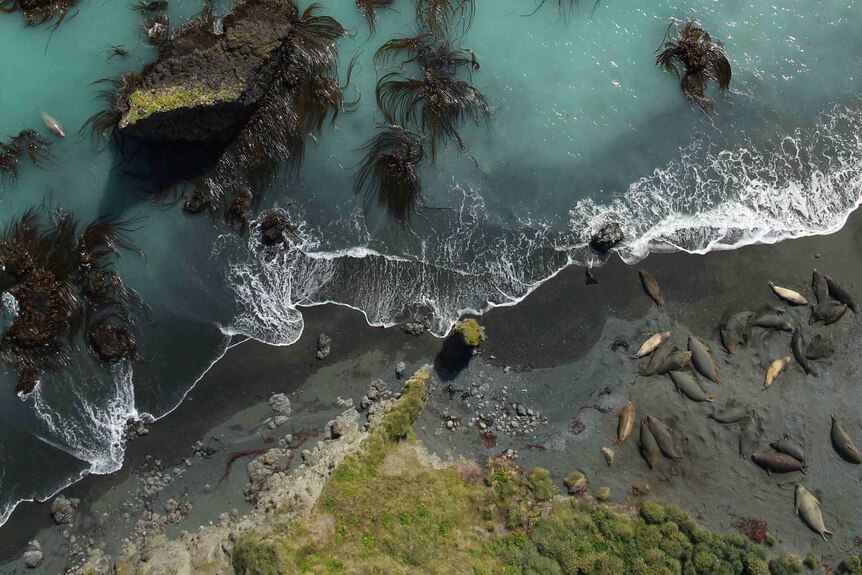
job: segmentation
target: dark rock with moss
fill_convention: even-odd
[[[160,50],[159,59],[145,68],[137,79],[133,90],[126,95],[124,112],[119,121],[120,131],[126,135],[160,141],[220,142],[232,139],[247,122],[260,103],[279,68],[278,62],[291,28],[286,10],[296,10],[292,5],[268,0],[248,0],[239,4],[232,13],[223,18],[221,33],[216,33],[213,17],[207,12],[177,31]]]

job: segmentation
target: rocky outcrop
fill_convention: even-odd
[[[134,89],[126,95],[118,129],[126,135],[158,141],[222,142],[232,139],[254,112],[272,81],[291,27],[289,21],[282,12],[285,8],[274,9],[271,2],[263,0],[246,0],[238,4],[234,11],[222,20],[220,31],[214,16],[206,12],[174,33],[160,51],[159,59],[146,67],[134,83]]]
[[[604,255],[623,241],[624,236],[620,225],[612,222],[603,225],[590,239],[589,245],[592,250],[600,255]]]
[[[71,524],[73,521],[75,516],[75,512],[79,503],[79,499],[68,499],[63,496],[58,496],[51,505],[51,514],[54,521],[57,525],[66,524]]]

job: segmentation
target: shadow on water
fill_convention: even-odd
[[[146,202],[154,201],[168,205],[176,204],[182,199],[187,188],[210,172],[223,152],[224,144],[206,144],[186,142],[149,142],[121,136],[114,137],[106,151],[112,155],[112,167],[99,208],[99,213],[120,213]]]

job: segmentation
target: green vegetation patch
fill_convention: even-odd
[[[483,343],[486,339],[485,329],[474,319],[466,319],[456,324],[453,330],[462,337],[464,344],[470,347],[477,347]]]
[[[785,555],[767,564],[765,549],[739,534],[720,535],[701,528],[678,507],[646,501],[637,516],[628,517],[608,507],[576,498],[560,497],[546,469],[524,470],[504,456],[490,459],[485,470],[465,461],[439,469],[428,464],[412,433],[412,425],[424,406],[431,370],[426,366],[406,383],[403,395],[392,406],[357,454],[349,456],[338,466],[311,513],[287,525],[270,525],[267,533],[246,535],[238,541],[231,560],[238,575],[346,574],[511,575],[784,575],[800,561]]]
[[[198,106],[211,105],[217,102],[237,100],[242,92],[242,84],[224,86],[218,91],[209,90],[199,85],[187,86],[174,86],[152,90],[136,90],[129,97],[129,110],[126,114],[124,120],[128,124],[133,124],[154,114],[167,112],[173,110]]]

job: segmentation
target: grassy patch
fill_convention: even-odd
[[[645,502],[638,517],[625,517],[607,506],[559,496],[547,471],[539,468],[527,473],[508,458],[491,458],[483,475],[475,466],[455,465],[439,469],[426,464],[410,428],[424,406],[431,368],[424,368],[406,383],[404,392],[356,455],[348,456],[335,471],[312,512],[288,527],[277,527],[266,535],[252,534],[240,539],[233,554],[233,565],[238,575],[340,574],[351,575],[364,573],[451,575],[700,575],[778,575],[786,573],[784,556],[767,565],[764,548],[740,534],[719,535],[703,529],[677,507]]]

